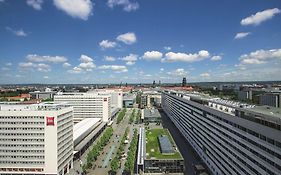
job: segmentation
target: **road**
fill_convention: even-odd
[[[169,118],[165,113],[163,110],[159,110],[160,113],[162,118],[162,123],[163,127],[167,128],[171,134],[177,145],[185,161],[185,169],[186,167],[185,174],[188,175],[195,175],[194,171],[192,166],[193,164],[202,163],[201,159],[193,149],[192,147],[185,139],[181,134],[180,132]]]

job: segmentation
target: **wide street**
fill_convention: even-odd
[[[104,175],[108,174],[111,169],[110,165],[111,161],[116,155],[118,149],[120,145],[121,140],[124,134],[127,127],[129,128],[128,139],[129,143],[125,145],[125,149],[124,154],[127,155],[128,149],[130,145],[131,140],[133,136],[133,128],[137,128],[137,126],[133,124],[129,124],[129,117],[133,110],[134,109],[127,109],[127,111],[125,115],[123,120],[118,124],[116,123],[117,121],[117,116],[114,118],[113,123],[111,127],[113,128],[113,135],[110,140],[108,144],[102,150],[100,155],[97,159],[97,161],[93,163],[93,168],[88,170],[86,174],[93,175]],[[82,172],[82,168],[80,166],[80,160],[76,160],[74,163],[74,170],[73,168],[70,174],[78,174],[76,171]],[[81,157],[81,160],[84,164],[86,161],[87,154],[92,147],[96,144],[100,137],[96,139],[96,140],[89,148]],[[124,169],[124,165],[126,160],[126,157],[125,157],[121,159],[120,158],[121,166],[117,171],[117,175],[121,175]]]

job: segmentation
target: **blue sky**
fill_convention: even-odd
[[[149,83],[154,80],[169,83],[180,82],[183,77],[187,77],[188,82],[215,81],[281,80],[281,4],[279,0],[238,0],[234,1],[222,0],[122,0],[0,0],[0,83],[118,83],[122,82],[135,83]]]

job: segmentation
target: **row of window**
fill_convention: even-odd
[[[29,130],[36,131],[43,131],[44,129],[44,127],[22,127],[18,126],[20,127],[0,127],[0,130],[10,130],[25,131],[31,131]]]
[[[0,138],[0,142],[44,142],[44,139],[8,139]]]
[[[0,136],[44,136],[44,133],[0,133]]]
[[[0,125],[44,125],[44,122],[16,122],[12,121],[14,122],[0,122]]]
[[[43,156],[37,155],[39,156],[35,155],[30,156],[32,155],[25,156],[23,155],[0,155],[0,158],[3,159],[11,159],[9,158],[16,159],[44,159],[44,156]]]
[[[1,116],[1,119],[44,119],[44,116]]]
[[[0,144],[0,147],[10,147],[25,148],[37,148],[44,147],[44,144],[40,143],[42,144],[35,143],[37,144]]]

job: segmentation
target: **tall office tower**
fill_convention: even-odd
[[[155,79],[153,82],[153,87],[155,87],[156,86]]]
[[[183,87],[186,86],[187,81],[186,83],[186,77],[183,77],[182,84]]]
[[[0,174],[32,174],[64,175],[72,168],[73,162],[73,109],[69,105],[61,104],[49,104],[23,105],[0,105]]]
[[[111,115],[111,100],[110,95],[106,94],[90,93],[58,93],[58,94],[54,96],[54,102],[66,102],[72,106],[73,106],[73,110],[74,122],[78,122],[85,118],[100,118],[105,122],[106,122],[110,119]]]
[[[162,92],[162,106],[164,111],[171,120],[209,168],[212,173],[220,175],[224,174],[239,175],[262,175],[266,174],[277,175],[281,175],[281,112],[280,108],[261,106],[248,105],[216,98],[212,98],[198,94],[186,94],[174,92]]]

